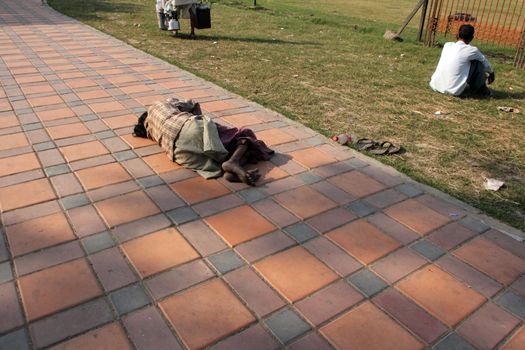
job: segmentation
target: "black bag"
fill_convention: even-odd
[[[211,14],[209,5],[205,4],[199,4],[196,9],[196,28],[199,29],[204,29],[211,28]]]

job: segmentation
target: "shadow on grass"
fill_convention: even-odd
[[[103,0],[75,1],[67,2],[48,0],[49,5],[56,10],[81,21],[98,20],[104,18],[96,13],[133,13],[138,12],[144,7],[133,3],[122,3],[124,2],[114,3]]]
[[[313,42],[306,42],[290,41],[275,39],[271,39],[248,37],[238,37],[234,36],[214,35],[213,36],[207,35],[203,35],[196,32],[196,39],[190,37],[189,33],[180,33],[175,37],[178,38],[188,40],[213,41],[221,41],[244,42],[254,43],[273,44],[280,44],[303,45],[308,45],[317,46],[320,44]]]

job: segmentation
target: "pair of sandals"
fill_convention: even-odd
[[[401,153],[403,149],[401,146],[398,146],[388,141],[379,142],[369,139],[363,138],[359,139],[354,143],[357,149],[361,151],[366,151],[372,154],[379,155],[389,155]]]

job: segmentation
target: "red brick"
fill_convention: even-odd
[[[501,349],[504,350],[522,350],[525,346],[525,326],[522,326],[509,340]]]
[[[427,263],[427,261],[407,248],[403,248],[378,261],[372,266],[372,270],[374,271],[388,282],[393,284],[395,282],[409,274]]]
[[[521,321],[494,304],[489,302],[459,327],[458,332],[461,335],[478,349],[483,350],[491,350],[516,327]]]
[[[40,179],[11,186],[0,188],[0,201],[2,204],[2,208],[3,212],[15,209],[55,199],[57,197],[47,179]]]
[[[2,302],[2,306],[0,309],[0,333],[4,333],[16,327],[20,326],[24,324],[24,320],[18,300],[16,289],[13,283],[8,283],[0,284],[0,299]]]
[[[222,350],[241,349],[249,345],[250,350],[260,350],[277,349],[279,346],[272,336],[268,334],[260,324],[257,324],[222,341],[216,345],[212,346],[209,350]]]
[[[360,198],[367,196],[385,189],[384,185],[370,177],[358,171],[352,171],[347,173],[330,178],[328,181],[333,184],[337,186],[350,194],[355,197]]]
[[[133,221],[159,213],[159,209],[155,205],[142,191],[135,192],[112,198],[94,204],[101,213],[110,228],[111,227]]]
[[[230,191],[226,187],[216,180],[207,180],[201,177],[196,177],[190,179],[174,183],[172,187],[184,200],[190,204],[193,204],[218,197],[230,193]]]
[[[355,214],[349,210],[341,208],[336,208],[326,212],[313,217],[307,220],[307,223],[318,231],[324,233],[330,231],[337,227],[347,223],[357,218]]]
[[[199,257],[198,253],[192,248],[175,228],[169,228],[161,231],[149,234],[122,244],[122,248],[136,269],[143,278],[147,277],[169,268],[174,267],[195,259]]]
[[[239,244],[273,231],[276,228],[268,221],[249,206],[244,206],[232,209],[231,209],[222,213],[206,218],[206,222],[222,237],[232,246]]]
[[[263,281],[261,280],[253,270],[248,267],[244,267],[226,275],[225,279],[246,303],[259,317],[263,317],[272,312],[284,306],[285,302]]]
[[[94,270],[106,291],[111,291],[132,283],[135,282],[136,278],[123,256],[117,248],[111,248],[94,254],[89,257]]]
[[[204,257],[214,253],[223,250],[228,246],[202,221],[193,221],[193,222],[182,225],[178,227],[179,230],[198,252]]]
[[[464,245],[454,252],[454,255],[485,273],[497,281],[507,286],[525,272],[525,261],[512,254],[489,241],[483,238],[478,238]]]
[[[22,256],[14,260],[15,266],[18,276],[29,274],[34,272],[83,257],[85,254],[78,241],[74,241],[63,244]]]
[[[447,325],[453,327],[487,300],[481,295],[455,279],[450,275],[442,270],[434,266],[430,266],[411,275],[400,282],[396,287],[413,299]]]
[[[236,247],[237,252],[239,252],[242,257],[250,262],[254,261],[284,249],[296,243],[293,240],[285,234],[279,231],[276,231],[265,235],[248,242],[241,244]]]
[[[0,167],[0,177],[13,174],[24,172],[29,170],[36,169],[40,168],[40,164],[34,152],[15,156],[2,159],[2,167]]]
[[[423,349],[423,345],[398,324],[368,301],[321,328],[321,332],[337,349],[360,349],[375,350],[390,349],[394,343],[396,348],[409,350],[414,349]]]
[[[201,260],[196,260],[155,276],[149,279],[145,282],[153,296],[156,300],[161,299],[171,294],[178,292],[215,276],[211,269]]]
[[[300,313],[314,325],[318,325],[340,313],[361,301],[364,297],[344,281],[340,281],[332,285],[313,295],[308,298],[297,303],[296,306]]]
[[[473,268],[452,256],[445,256],[435,262],[440,267],[479,292],[487,298],[491,297],[497,293],[502,287],[500,284]]]
[[[32,321],[41,317],[49,315],[63,309],[80,303],[101,294],[101,290],[94,276],[85,260],[80,259],[75,261],[53,267],[30,275],[24,276],[19,279],[19,283],[24,307],[28,320]]]
[[[155,307],[150,307],[127,315],[123,320],[124,326],[126,327],[128,335],[138,350],[148,350],[152,349],[159,350],[180,350],[182,349],[175,336],[174,336],[164,320]]]
[[[284,208],[270,199],[266,199],[257,202],[253,204],[253,208],[258,211],[279,227],[285,227],[292,224],[296,223],[300,220]]]
[[[332,347],[322,338],[316,333],[313,332],[293,343],[288,346],[288,349],[293,350],[332,350]]]
[[[320,289],[337,279],[337,275],[302,247],[295,247],[266,258],[258,262],[253,265],[262,276],[290,302],[295,302]]]
[[[162,309],[186,345],[191,349],[201,348],[241,329],[256,320],[244,306],[226,286],[221,280],[214,280],[208,283],[190,289],[169,298],[160,303]],[[217,300],[222,301],[217,304]],[[199,328],[199,332],[194,331]]]
[[[455,222],[453,222],[437,230],[429,235],[429,239],[446,250],[450,250],[463,242],[476,235],[476,233]]]
[[[448,330],[446,326],[421,308],[403,296],[393,289],[390,288],[385,291],[374,298],[373,302],[384,310],[415,334],[417,335],[428,344],[432,343]]]
[[[359,260],[364,264],[368,264],[395,250],[400,246],[399,242],[388,236],[374,226],[363,220],[359,220],[343,226],[326,234],[326,236],[339,245],[346,251]]]
[[[116,323],[112,323],[91,331],[87,333],[76,337],[53,347],[52,350],[87,350],[96,349],[103,350],[120,349],[124,350],[128,349],[131,350],[132,348],[120,324]]]
[[[70,219],[76,234],[80,237],[82,237],[96,233],[106,230],[106,226],[98,215],[96,211],[92,205],[75,208],[68,211],[68,215]]]
[[[7,236],[10,244],[12,255],[18,256],[44,248],[75,239],[75,237],[63,213],[57,213],[51,215],[23,222],[15,225],[9,226],[6,229]]]
[[[83,192],[82,187],[74,175],[70,173],[56,176],[50,178],[54,188],[59,196],[63,197],[78,193]]]
[[[359,262],[345,252],[340,248],[324,237],[320,237],[309,241],[303,246],[307,249],[319,259],[326,264],[343,277],[348,275],[360,269],[362,266]]]
[[[449,222],[448,218],[423,205],[414,199],[408,200],[392,206],[384,210],[385,213],[396,220],[422,235],[425,235]]]
[[[298,216],[304,219],[311,217],[333,208],[336,207],[336,203],[326,197],[320,193],[306,186],[305,186],[283,193],[276,195],[275,198],[280,204]]]

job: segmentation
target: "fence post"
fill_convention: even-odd
[[[417,36],[417,41],[421,43],[422,39],[424,28],[426,15],[427,11],[428,3],[429,0],[425,0],[423,4],[422,9],[419,25]]]

